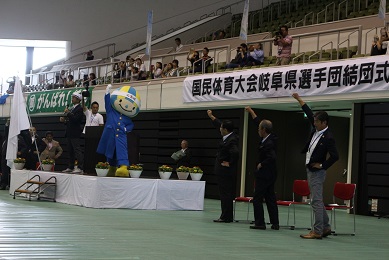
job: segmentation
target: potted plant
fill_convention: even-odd
[[[177,175],[180,180],[186,180],[188,178],[189,174],[189,167],[183,166],[181,166],[176,169]]]
[[[13,160],[15,169],[20,170],[22,170],[25,164],[26,160],[25,158],[17,158]]]
[[[171,174],[173,170],[173,168],[167,165],[163,165],[158,168],[160,177],[162,179],[169,179]]]
[[[139,178],[143,170],[143,167],[139,164],[131,164],[128,168],[130,175],[133,178]]]
[[[109,166],[110,166],[108,162],[98,162],[95,167],[96,172],[98,176],[103,177],[105,177],[107,174],[109,170]]]
[[[199,181],[201,178],[203,174],[203,172],[201,168],[197,166],[194,167],[189,169],[190,175],[192,180]]]
[[[43,170],[46,171],[52,171],[53,169],[53,165],[55,164],[54,160],[53,160],[49,158],[47,159],[45,159],[41,161]]]

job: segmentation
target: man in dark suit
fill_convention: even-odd
[[[217,177],[221,202],[221,207],[222,211],[219,219],[214,220],[214,222],[221,222],[228,223],[233,221],[233,201],[236,195],[235,188],[236,175],[238,167],[239,152],[238,147],[239,140],[237,134],[233,132],[233,121],[227,120],[221,121],[214,116],[213,115],[211,110],[208,110],[207,113],[215,127],[218,128],[223,138],[219,145],[215,163],[214,171]]]
[[[272,133],[272,122],[268,120],[264,120],[260,121],[255,112],[250,107],[246,107],[245,110],[250,113],[254,121],[258,127],[258,135],[262,138],[258,152],[258,160],[256,164],[255,179],[255,190],[253,200],[255,222],[255,226],[250,226],[251,229],[258,229],[265,230],[266,228],[264,217],[263,203],[263,199],[265,199],[269,215],[272,230],[279,230],[279,223],[278,210],[274,188],[277,177],[276,162],[276,158],[277,136]]]
[[[306,144],[302,152],[306,154],[306,163],[307,177],[311,194],[311,204],[315,218],[314,228],[311,232],[305,235],[300,235],[300,237],[307,239],[320,239],[331,234],[331,229],[328,216],[323,201],[323,185],[326,175],[326,170],[336,162],[339,158],[332,132],[328,128],[329,117],[327,113],[323,111],[319,111],[314,114],[308,106],[296,92],[292,96],[297,100],[314,128],[307,143]]]
[[[179,154],[178,158],[176,162],[176,166],[177,168],[181,166],[191,167],[192,165],[192,154],[190,148],[189,150],[189,145],[187,140],[182,140],[181,143],[181,149],[178,154]]]
[[[68,172],[80,174],[83,174],[83,155],[80,144],[80,140],[81,134],[83,130],[85,122],[85,117],[83,111],[83,109],[80,104],[82,97],[81,93],[75,91],[72,95],[72,100],[73,108],[69,108],[67,106],[64,112],[64,116],[60,118],[60,121],[66,124],[66,132],[67,144],[69,156],[68,168],[62,172]],[[75,160],[79,161],[78,162],[78,168],[75,169]]]
[[[21,133],[22,134],[24,138],[26,149],[25,160],[26,158],[25,168],[31,170],[36,170],[37,168],[37,164],[39,161],[39,156],[41,152],[45,149],[45,146],[42,140],[36,132],[36,128],[34,127],[30,127],[29,131],[30,132],[25,134]]]

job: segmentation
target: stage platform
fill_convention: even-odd
[[[9,193],[13,195],[14,190],[35,175],[39,175],[42,182],[53,176],[57,178],[57,184],[56,201],[62,203],[87,207],[92,208],[118,208],[160,210],[203,210],[204,204],[205,181],[179,180],[146,179],[140,178],[124,178],[102,177],[51,172],[22,170],[12,170],[10,188]]]

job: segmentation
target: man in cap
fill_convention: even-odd
[[[83,174],[83,153],[81,149],[80,142],[80,137],[84,127],[85,123],[85,117],[83,111],[83,109],[80,104],[82,97],[81,92],[74,92],[72,95],[72,102],[73,106],[70,108],[66,107],[64,112],[64,116],[59,118],[61,122],[65,123],[66,127],[66,131],[65,135],[67,139],[67,144],[69,156],[68,168],[62,172],[68,172],[80,174]],[[78,168],[74,168],[76,159],[78,162]]]

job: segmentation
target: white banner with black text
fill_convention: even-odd
[[[361,92],[382,91],[389,89],[389,56],[384,55],[355,59],[348,59],[337,61],[317,63],[309,63],[283,67],[268,67],[227,72],[223,73],[209,74],[204,74],[196,76],[189,76],[184,80],[183,95],[184,103],[195,102],[219,101],[253,99],[279,97],[289,97],[292,93],[296,92],[303,96],[326,95]]]

